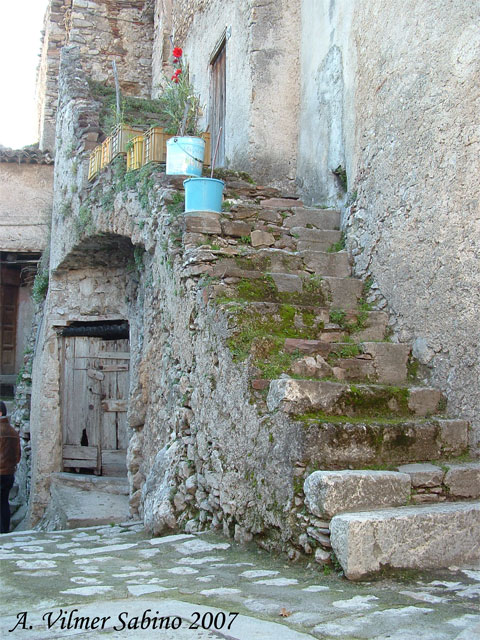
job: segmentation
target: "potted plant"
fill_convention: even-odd
[[[201,176],[205,150],[205,141],[200,135],[198,124],[200,113],[200,99],[195,93],[189,79],[189,72],[188,65],[184,62],[182,49],[178,47],[173,47],[173,59],[174,71],[164,90],[161,98],[164,114],[168,122],[165,130],[174,136],[166,141],[166,174],[171,175],[184,175]]]

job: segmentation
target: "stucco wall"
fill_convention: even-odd
[[[303,0],[301,14],[301,96],[299,124],[297,184],[304,201],[321,205],[337,205],[345,196],[333,172],[339,165],[350,169],[353,142],[356,57],[354,44],[351,40],[351,28],[355,2],[351,0],[340,2],[333,0]]]
[[[157,25],[175,34],[175,44],[184,48],[186,58],[190,66],[191,78],[205,108],[204,123],[209,122],[211,68],[210,60],[221,37],[227,28],[226,57],[226,107],[225,146],[226,166],[252,173],[258,180],[281,186],[288,191],[295,192],[297,132],[297,119],[299,100],[299,55],[300,5],[282,0],[265,4],[256,0],[241,2],[233,0],[198,0],[191,2],[157,0]],[[166,39],[157,35],[154,53],[154,87],[161,84],[163,69],[160,63],[159,48],[164,46],[164,56],[170,52],[164,45]],[[168,17],[171,10],[171,27]]]
[[[480,142],[477,120],[479,106],[480,40],[477,27],[480,17],[479,3],[467,0],[463,3],[414,1],[361,0],[346,2],[303,0],[302,108],[298,166],[304,198],[318,203],[333,202],[339,196],[330,170],[340,163],[347,168],[349,193],[355,201],[344,222],[357,274],[373,278],[373,293],[390,312],[395,339],[414,342],[414,353],[430,369],[432,381],[447,393],[450,412],[472,420],[472,441],[480,441],[480,394],[476,382],[480,373],[478,354],[479,326],[478,260],[480,248],[478,162]]]
[[[0,249],[4,251],[16,251],[39,252],[43,251],[46,245],[53,197],[53,165],[43,165],[7,163],[0,163]]]

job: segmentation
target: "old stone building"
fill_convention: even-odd
[[[473,176],[479,143],[473,117],[479,73],[478,6],[469,0],[453,10],[450,3],[304,0],[300,3],[218,0],[135,2],[131,0],[52,0],[47,18],[40,79],[41,116],[46,146],[56,119],[55,178],[49,287],[33,370],[32,425],[33,460],[29,523],[52,527],[80,521],[59,512],[75,476],[88,487],[122,493],[104,478],[127,476],[130,509],[151,531],[221,529],[225,534],[287,552],[292,559],[303,553],[327,563],[332,546],[349,578],[359,578],[386,566],[436,567],[478,560],[480,467],[474,460],[480,439],[476,307],[478,291],[474,261],[478,253],[478,187]],[[182,47],[203,107],[203,121],[216,141],[221,129],[219,164],[225,171],[227,205],[223,213],[183,213],[183,180],[165,175],[162,164],[127,172],[120,157],[88,183],[88,153],[104,136],[100,99],[91,81],[111,81],[111,60],[115,59],[124,93],[160,95],[173,43]]]
[[[2,387],[1,396],[12,396],[17,377],[23,365],[23,355],[26,347],[33,315],[32,289],[39,259],[49,242],[49,233],[53,188],[53,158],[47,153],[43,153],[35,149],[12,150],[0,146],[0,307],[1,311],[0,324],[0,383]]]

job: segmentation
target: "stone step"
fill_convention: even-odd
[[[204,268],[195,273],[204,273],[227,279],[214,287],[218,295],[246,301],[269,302],[282,302],[290,304],[306,306],[320,306],[347,309],[356,312],[358,301],[361,297],[363,288],[362,282],[353,278],[322,277],[312,274],[295,275],[290,273],[250,271],[240,268],[237,263],[228,266],[220,264],[216,266]],[[248,284],[240,280],[251,280]],[[226,276],[227,272],[233,275]],[[361,313],[357,310],[357,316]]]
[[[363,291],[363,281],[352,277],[333,277],[327,276],[322,279],[324,285],[324,290],[331,305],[335,308],[339,308],[344,310],[349,309],[355,309],[362,297]]]
[[[339,470],[337,471],[315,471],[307,477],[304,484],[305,504],[311,513],[321,519],[329,519],[338,514],[345,512],[370,510],[376,508],[400,506],[407,504],[410,497],[411,483],[409,474],[390,471],[372,470]]]
[[[442,461],[441,466],[430,463],[418,463],[399,466],[397,471],[409,475],[413,489],[418,492],[415,497],[420,497],[422,502],[427,500],[433,496],[439,495],[438,490],[443,488],[450,498],[480,498],[480,462],[471,462],[463,463]]]
[[[348,253],[344,251],[330,253],[322,251],[307,250],[302,251],[298,254],[302,259],[304,269],[323,276],[344,277],[351,276],[351,267]]]
[[[331,363],[334,368],[334,376],[340,380],[353,381],[359,381],[363,380],[385,384],[401,384],[406,382],[408,373],[407,365],[411,349],[409,345],[384,342],[361,342],[357,348],[361,351],[358,355],[351,357],[343,357],[342,352],[348,353],[352,347],[351,343],[340,345],[332,344],[331,353],[339,353],[339,359]]]
[[[129,496],[129,484],[126,476],[98,476],[91,474],[80,474],[61,472],[51,473],[51,478],[52,484],[70,486],[85,491],[89,491],[94,490],[109,493]]]
[[[58,530],[126,522],[130,516],[128,495],[93,489],[87,490],[62,482],[54,481],[51,486],[51,498],[47,510],[40,523],[40,528],[48,530]]]
[[[286,218],[283,225],[286,228],[293,228],[297,227],[305,228],[309,230],[313,229],[322,230],[340,230],[341,215],[340,211],[332,209],[322,209],[304,208],[295,207],[291,216]]]
[[[343,234],[339,231],[333,230],[324,230],[310,229],[303,227],[292,227],[289,231],[293,239],[297,251],[327,251],[335,244],[340,242]]]
[[[330,542],[347,578],[353,580],[364,579],[386,569],[409,569],[422,570],[447,568],[451,566],[466,566],[480,561],[480,502],[463,502],[434,505],[410,506],[335,515],[330,524]]]
[[[304,457],[310,466],[322,469],[360,469],[370,466],[392,466],[464,455],[468,448],[468,422],[460,420],[436,418],[420,419],[378,419],[328,418],[305,415],[301,420],[301,425],[304,436]],[[397,468],[403,472],[403,468]]]
[[[441,391],[428,387],[398,387],[367,384],[352,385],[320,380],[299,380],[286,377],[271,381],[267,401],[267,405],[270,411],[278,409],[292,415],[299,415],[311,412],[323,412],[328,415],[383,417],[392,416],[424,416],[442,412],[445,408],[445,400]]]

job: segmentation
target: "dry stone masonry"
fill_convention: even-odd
[[[37,453],[33,468],[31,522],[40,520],[56,490],[48,474],[62,470],[60,330],[81,319],[128,320],[130,327],[130,391],[128,405],[128,475],[131,513],[141,516],[148,531],[158,535],[180,530],[190,533],[213,528],[241,542],[253,540],[264,548],[282,550],[294,561],[304,554],[322,564],[329,561],[332,546],[348,577],[358,578],[384,567],[433,567],[464,558],[478,561],[478,547],[470,543],[480,532],[477,504],[469,501],[480,496],[478,463],[468,462],[468,423],[445,417],[445,396],[418,373],[409,345],[390,341],[388,315],[366,303],[369,284],[351,277],[348,254],[342,247],[339,211],[307,208],[297,198],[255,183],[244,174],[224,172],[226,201],[223,213],[199,212],[184,214],[182,179],[167,175],[155,164],[127,174],[121,158],[86,186],[85,125],[95,126],[95,106],[81,68],[78,49],[70,47],[62,52],[51,275],[39,352],[35,361],[33,399]],[[445,556],[444,545],[420,547],[418,522],[430,522],[437,541],[444,531],[460,542]],[[401,552],[388,552],[391,543],[359,553],[369,535],[378,530],[386,541],[394,534],[402,537]],[[71,145],[83,159],[72,176]],[[79,189],[68,192],[73,181]]]

